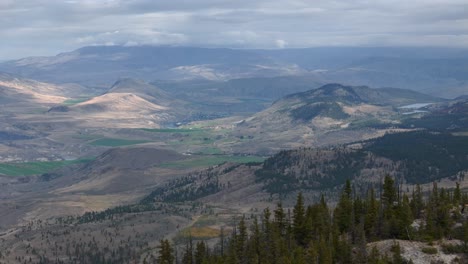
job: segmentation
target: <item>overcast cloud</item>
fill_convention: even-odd
[[[90,45],[140,45],[144,44],[247,48],[275,48],[329,46],[431,46],[468,47],[468,0],[396,0],[392,1],[364,0],[227,0],[0,0],[0,60],[36,55],[50,55]]]

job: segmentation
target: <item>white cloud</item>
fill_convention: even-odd
[[[345,46],[445,46],[468,47],[466,39],[468,34],[468,2],[464,0],[391,0],[339,0],[335,1],[321,0],[255,0],[173,0],[169,1],[139,0],[26,0],[19,1],[0,0],[0,34],[3,38],[0,44],[0,60],[8,58],[36,55],[49,55],[87,45],[112,43],[122,45],[161,44],[238,47],[247,48],[275,48],[340,45]]]
[[[287,43],[286,41],[281,39],[278,39],[275,41],[276,47],[281,49],[286,47]]]

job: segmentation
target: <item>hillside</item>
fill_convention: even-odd
[[[397,125],[404,116],[398,107],[416,103],[426,102],[426,103],[443,101],[441,99],[418,93],[413,91],[391,88],[374,89],[363,86],[346,86],[338,84],[328,84],[316,89],[285,96],[273,103],[270,107],[239,122],[234,129],[233,134],[251,138],[257,145],[257,149],[263,149],[277,146],[273,150],[278,151],[282,148],[295,148],[303,146],[313,146],[345,143],[362,139],[362,140],[383,135],[387,129]]]
[[[61,103],[67,99],[67,92],[65,87],[21,78],[16,77],[9,74],[0,73],[0,86],[1,100],[3,104],[23,102],[42,104]]]
[[[83,121],[89,126],[126,127],[158,127],[167,122],[173,121],[179,116],[183,115],[186,103],[169,95],[165,92],[152,85],[146,83],[142,81],[131,79],[123,79],[116,82],[108,91],[103,94],[72,105],[60,105],[52,107],[49,111],[49,115],[60,116],[69,116],[81,122]]]
[[[259,197],[263,197],[261,190],[271,194],[279,194],[287,196],[301,190],[307,190],[313,192],[324,192],[333,190],[345,183],[348,179],[354,182],[358,192],[363,191],[370,185],[378,184],[384,175],[390,175],[402,184],[425,184],[444,179],[459,180],[468,179],[468,164],[466,154],[468,146],[468,138],[464,136],[455,136],[418,131],[414,132],[389,134],[377,139],[352,144],[348,146],[328,148],[303,148],[282,151],[270,157],[261,164],[250,164],[238,166],[228,164],[221,167],[189,175],[181,179],[177,179],[153,192],[147,199],[154,199],[164,202],[177,202],[199,200],[217,203],[221,198],[225,203],[237,201],[231,197],[236,193],[244,192],[244,196],[235,199],[251,200],[248,198],[255,193]],[[241,175],[243,180],[235,179]]]
[[[175,99],[171,97],[171,95],[166,92],[158,87],[145,82],[140,80],[135,79],[125,78],[126,79],[121,79],[114,83],[111,87],[105,94],[120,93],[129,93],[134,94],[147,100],[153,103],[161,105],[172,105],[171,101]]]
[[[24,217],[25,225],[1,236],[5,240],[0,247],[4,250],[15,248],[15,252],[4,256],[5,260],[13,259],[18,254],[34,258],[58,256],[92,262],[97,258],[105,258],[114,262],[147,257],[151,259],[151,252],[155,253],[160,238],[173,238],[176,245],[182,246],[190,236],[195,240],[217,241],[224,230],[226,236],[243,216],[261,216],[264,207],[273,208],[279,197],[286,209],[292,207],[297,193],[303,190],[305,202],[318,201],[323,193],[334,206],[339,198],[338,192],[349,178],[353,185],[353,197],[360,199],[370,186],[378,186],[385,174],[392,175],[398,184],[406,181],[401,190],[412,190],[415,186],[408,183],[423,183],[422,189],[429,190],[432,181],[442,179],[440,185],[452,188],[455,180],[460,181],[460,189],[468,188],[468,182],[462,177],[452,177],[462,171],[467,171],[465,150],[468,146],[466,138],[423,132],[413,132],[387,135],[381,139],[362,142],[345,147],[318,149],[303,148],[289,151],[283,151],[261,163],[234,164],[228,163],[199,170],[170,170],[163,165],[168,162],[181,161],[191,158],[171,151],[146,147],[134,147],[109,150],[71,173],[43,182],[44,189],[26,193],[0,206],[12,217],[16,214],[28,212]],[[407,229],[392,229],[387,225],[383,225],[387,231],[368,232],[369,241],[375,241],[381,253],[389,252],[386,247],[386,242],[377,242],[381,239],[396,238],[407,239]],[[65,245],[51,253],[54,243],[74,243],[83,250],[77,251],[67,251]],[[448,231],[442,231],[459,239],[459,225],[451,222]],[[435,239],[443,236],[437,227],[428,231]],[[424,239],[423,233],[410,229],[411,235],[419,239]],[[16,190],[28,189],[32,186],[24,183],[15,185]],[[12,206],[33,198],[33,202],[24,207]],[[433,164],[428,170],[421,170],[420,165],[427,168],[426,163]],[[441,190],[440,199],[450,197]],[[44,218],[48,215],[48,220],[35,221],[38,216]],[[426,255],[419,255],[414,256],[426,260]],[[457,257],[452,252],[444,256]],[[458,247],[447,249],[460,252]],[[418,250],[423,250],[423,245],[418,245]],[[114,255],[107,250],[116,250]],[[403,240],[402,247],[408,248]],[[446,249],[440,244],[439,250]],[[83,254],[84,250],[93,254]]]
[[[287,193],[293,190],[304,189],[316,189],[331,188],[344,183],[345,179],[350,179],[364,186],[372,182],[377,183],[382,175],[392,175],[401,182],[413,184],[418,183],[422,184],[450,177],[454,179],[458,177],[464,178],[468,171],[467,159],[465,150],[468,145],[468,138],[443,134],[434,134],[427,132],[410,132],[406,133],[389,134],[377,139],[364,142],[361,148],[352,147],[325,149],[301,149],[281,152],[265,161],[262,169],[256,172],[257,180],[265,182],[265,188],[271,192],[278,193]]]
[[[421,116],[412,116],[403,120],[400,127],[405,128],[417,127],[431,130],[433,131],[466,133],[468,130],[468,99],[459,99],[457,100],[453,100],[449,102],[431,105],[420,109],[426,113]]]

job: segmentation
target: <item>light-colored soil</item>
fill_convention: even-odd
[[[397,243],[400,245],[402,253],[403,258],[408,260],[412,260],[415,264],[438,263],[445,263],[447,264],[454,263],[453,261],[457,258],[461,258],[462,256],[455,254],[445,254],[440,246],[443,244],[459,244],[463,242],[457,240],[443,241],[434,242],[432,246],[424,242],[409,241],[403,240],[384,240],[379,242],[369,243],[367,246],[370,251],[374,246],[379,250],[381,254],[392,255],[391,249],[394,244]],[[428,254],[421,251],[425,248],[435,248],[438,252],[435,254]]]

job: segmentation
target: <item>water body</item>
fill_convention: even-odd
[[[417,104],[412,104],[404,106],[398,107],[401,109],[419,109],[427,106],[433,104],[431,103],[415,103]]]
[[[404,115],[408,115],[420,113],[428,113],[428,111],[416,110],[414,110],[414,111],[402,113]]]

